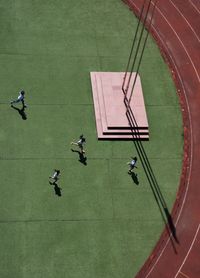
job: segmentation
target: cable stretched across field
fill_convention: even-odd
[[[136,81],[141,63],[146,45],[149,33],[148,31],[150,30],[154,13],[156,8],[157,0],[154,4],[151,13],[150,20],[148,26],[148,30],[145,37],[143,45],[141,45],[142,39],[144,33],[144,29],[147,18],[150,12],[150,7],[153,0],[149,0],[148,6],[144,16],[144,23],[141,30],[139,39],[136,50],[135,56],[134,56],[128,81],[126,88],[124,87],[131,59],[132,59],[133,51],[136,40],[137,35],[143,14],[146,0],[144,0],[142,6],[138,24],[136,30],[130,54],[122,88],[124,95],[124,103],[126,107],[126,114],[131,130],[133,134],[133,142],[134,144],[142,164],[144,170],[152,191],[155,199],[157,203],[163,220],[166,225],[167,230],[170,236],[171,233],[174,239],[178,244],[178,240],[176,234],[176,230],[172,218],[170,214],[166,203],[159,186],[145,151],[140,138],[138,125],[134,116],[134,112],[132,110],[130,106],[130,102],[133,94]],[[131,90],[130,96],[127,98],[127,93],[129,88],[130,82],[136,62],[140,47],[142,48],[137,67],[136,68],[136,72]],[[177,253],[175,245],[172,239],[171,239],[173,250]]]
[[[144,33],[145,26],[147,19],[148,16],[150,12],[151,0],[149,0],[148,6],[145,12],[145,8],[145,4],[147,0],[144,0],[140,14],[139,19],[135,33],[132,46],[127,65],[122,86],[122,90],[124,93],[125,97],[127,97],[128,90],[130,85],[130,83],[132,76],[139,52],[143,37]],[[134,80],[131,91],[131,94],[128,101],[130,103],[135,85],[138,74],[138,73],[143,55],[149,33],[147,32],[142,48],[142,52],[139,58],[139,60],[136,71],[136,76],[135,74]],[[139,39],[137,44],[135,53],[133,53],[134,48],[136,43],[136,41],[139,31],[139,26],[142,25],[142,27],[139,35]],[[149,26],[149,28],[150,28],[155,8],[154,6]],[[144,24],[142,24],[142,20],[143,14],[144,12]],[[133,61],[131,67],[130,66],[131,61],[132,59]],[[127,84],[125,84],[126,82],[127,76],[128,78]],[[130,72],[129,76],[128,74],[129,70]],[[134,57],[131,56],[135,55],[134,56]]]

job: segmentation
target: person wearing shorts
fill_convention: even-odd
[[[19,93],[19,95],[17,99],[10,102],[12,107],[14,103],[17,103],[22,102],[23,108],[24,108],[28,107],[26,106],[24,101],[25,95],[25,91],[23,90],[22,89]]]
[[[53,179],[53,183],[52,184],[56,183],[58,181],[60,173],[60,170],[54,169],[54,171],[53,175],[49,177],[52,181]]]
[[[85,152],[83,148],[83,144],[87,141],[86,140],[83,135],[80,135],[79,140],[76,142],[71,142],[72,145],[75,145],[79,147],[82,154],[86,153]]]
[[[128,173],[131,174],[133,169],[136,167],[137,169],[136,165],[137,159],[137,157],[131,157],[132,160],[129,162],[127,162],[127,166],[128,164],[130,168],[129,169]]]

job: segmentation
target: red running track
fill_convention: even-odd
[[[165,229],[162,234],[159,241],[149,257],[135,278],[200,278],[200,169],[199,165],[200,153],[200,130],[199,126],[200,118],[200,0],[158,0],[156,7],[152,26],[150,31],[156,40],[161,52],[170,68],[177,88],[177,92],[179,96],[183,116],[184,136],[184,153],[181,178],[178,192],[172,212],[172,217],[176,227],[176,233],[179,243],[175,242],[168,234]],[[133,10],[136,15],[139,15],[144,0],[122,0]],[[152,7],[156,1],[152,0]]]

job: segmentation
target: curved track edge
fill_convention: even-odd
[[[176,63],[176,60],[173,59],[173,56],[157,30],[152,26],[149,31],[153,37],[157,44],[163,57],[169,68],[176,87],[179,100],[181,108],[183,125],[184,141],[182,168],[179,185],[178,191],[176,197],[171,214],[174,223],[177,223],[182,208],[183,200],[186,198],[187,188],[189,180],[191,168],[191,160],[192,136],[191,131],[190,112],[188,108],[187,99],[185,92],[184,86],[179,71],[179,69]],[[144,264],[141,269],[135,277],[136,278],[141,278],[148,277],[148,272],[156,262],[165,247],[166,244],[169,239],[169,235],[167,229],[165,228],[161,235],[159,240]],[[130,10],[132,10],[137,17],[139,17],[139,10],[136,5],[134,5],[133,0],[122,0],[125,4],[129,6]],[[164,277],[160,272],[158,277]],[[165,268],[169,267],[167,264]]]

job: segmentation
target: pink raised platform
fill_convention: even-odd
[[[149,135],[148,124],[145,107],[142,89],[141,82],[139,75],[138,74],[132,98],[130,104],[131,109],[134,115],[135,120],[137,123],[137,128],[131,127],[127,118],[126,113],[126,107],[124,103],[124,95],[121,89],[125,72],[91,72],[90,74],[91,78],[93,97],[95,111],[96,123],[98,139],[116,139],[131,140],[135,139],[140,140],[149,140]],[[130,84],[130,89],[133,82],[135,73],[133,73]],[[126,96],[129,97],[131,92],[129,89]]]

